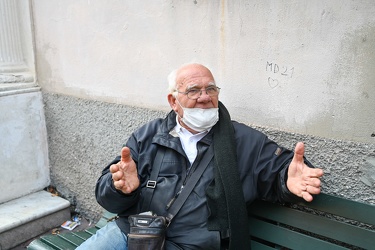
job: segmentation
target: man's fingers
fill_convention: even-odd
[[[306,188],[306,192],[310,193],[311,194],[319,194],[321,190],[320,191],[320,187],[308,186]]]
[[[321,182],[320,179],[316,178],[310,178],[310,179],[306,181],[306,186],[320,187]]]
[[[125,183],[124,180],[116,180],[118,181],[114,181],[113,183],[115,187],[115,188],[120,190],[124,187]]]
[[[135,185],[129,182],[127,182],[123,179],[119,179],[121,180],[115,181],[113,183],[115,188],[122,191],[122,192],[126,193],[130,193],[137,188]]]
[[[119,166],[115,164],[114,164],[110,166],[110,171],[111,173],[115,173],[115,172],[119,171]]]
[[[114,173],[112,173],[112,177],[113,181],[118,181],[122,179],[124,175],[122,171],[118,171]]]
[[[311,202],[313,199],[312,195],[308,192],[307,191],[303,191],[301,195],[303,199],[307,201],[307,202]]]
[[[324,173],[323,170],[319,168],[314,168],[316,169],[311,169],[311,171],[310,176],[313,177],[318,178],[322,177]]]
[[[130,150],[128,147],[123,147],[121,151],[121,161],[126,162],[128,162],[132,160]]]

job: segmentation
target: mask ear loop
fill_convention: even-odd
[[[179,104],[183,111],[186,109],[181,105],[181,104],[178,99],[177,96],[176,94],[175,98],[178,104],[178,106]],[[179,113],[175,111],[175,112],[180,119],[182,120],[184,118],[182,117],[178,114]]]

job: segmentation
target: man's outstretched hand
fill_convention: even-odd
[[[112,175],[113,182],[116,189],[122,191],[123,193],[128,194],[132,192],[138,188],[140,184],[138,176],[136,164],[131,157],[130,150],[127,146],[121,149],[121,160],[116,164],[110,165],[110,171]]]
[[[295,146],[294,156],[289,166],[288,173],[287,186],[290,192],[300,197],[309,202],[313,200],[312,195],[320,193],[320,185],[321,183],[320,178],[323,174],[323,170],[318,168],[311,168],[307,166],[304,162],[304,145],[301,141]]]

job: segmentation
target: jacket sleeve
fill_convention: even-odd
[[[264,200],[284,202],[289,201],[294,198],[287,188],[286,184],[288,167],[293,157],[293,152],[285,148],[279,146],[273,141],[264,136],[258,143],[257,150],[259,150],[256,155],[253,168],[254,170],[254,175],[257,179],[253,181],[257,183],[257,197]]]
[[[255,199],[260,199],[275,202],[287,202],[296,201],[300,199],[289,191],[286,185],[288,168],[294,154],[291,150],[281,147],[278,144],[271,140],[264,134],[243,124],[238,123],[234,123],[236,133],[237,149],[237,159],[246,202],[251,202]],[[312,167],[310,163],[307,164]]]
[[[139,188],[130,194],[125,194],[115,188],[113,184],[112,177],[111,172],[110,174],[109,167],[113,164],[115,164],[120,161],[119,155],[115,160],[110,163],[102,172],[101,176],[98,180],[96,184],[95,193],[97,201],[103,208],[110,212],[120,214],[118,213],[123,213],[127,210],[134,206],[138,201],[140,197],[140,193]]]
[[[95,195],[98,203],[109,212],[116,213],[120,216],[126,216],[138,213],[139,205],[142,199],[141,196],[141,191],[142,185],[146,185],[141,181],[144,181],[148,174],[151,167],[148,163],[151,162],[155,154],[156,150],[152,150],[157,147],[151,142],[154,136],[164,119],[158,118],[142,126],[132,133],[125,144],[130,150],[132,159],[133,159],[137,166],[138,176],[141,182],[139,188],[130,194],[125,194],[118,190],[114,187],[111,174],[109,170],[110,166],[119,162],[122,157],[118,156],[109,164],[104,169],[101,176],[96,183]]]

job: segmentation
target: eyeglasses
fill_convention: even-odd
[[[210,86],[204,89],[200,89],[192,88],[185,92],[181,92],[177,90],[174,91],[177,92],[181,94],[187,95],[188,98],[194,100],[198,99],[202,94],[202,91],[205,91],[207,95],[211,96],[209,97],[214,97],[218,96],[219,92],[220,92],[220,88],[216,86]]]

